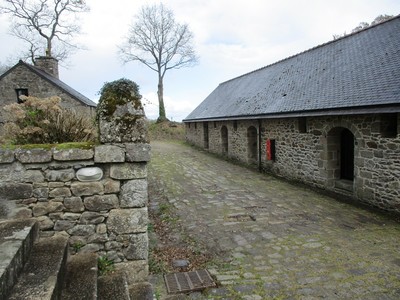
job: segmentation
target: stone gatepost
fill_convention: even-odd
[[[106,228],[110,240],[105,248],[121,248],[124,256],[123,261],[116,264],[117,269],[124,270],[127,274],[129,284],[146,281],[148,276],[148,212],[147,205],[148,195],[147,172],[147,163],[150,159],[150,146],[148,140],[145,116],[137,86],[134,82],[123,79],[108,84],[103,87],[99,104],[97,110],[97,119],[99,124],[100,146],[95,147],[95,153],[94,160],[96,164],[106,164],[109,178],[120,183],[117,208],[110,209],[106,223]]]

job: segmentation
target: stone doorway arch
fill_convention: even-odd
[[[354,136],[351,131],[347,129],[343,129],[341,132],[340,151],[340,178],[348,180],[354,180]]]
[[[257,130],[254,126],[250,126],[247,130],[247,146],[248,160],[250,163],[254,163],[257,162],[258,156],[258,141]]]
[[[344,189],[349,191],[353,191],[353,186],[355,166],[354,164],[355,150],[355,136],[350,129],[343,127],[334,127],[327,133],[326,148],[326,166],[328,186]]]
[[[228,130],[226,126],[222,126],[221,131],[221,150],[222,154],[227,155],[228,153]]]

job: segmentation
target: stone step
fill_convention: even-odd
[[[69,300],[84,299],[86,300],[97,299],[97,273],[98,269],[97,264],[97,255],[93,253],[79,253],[74,255],[70,256],[67,262],[67,268],[62,295],[62,300]]]
[[[130,297],[133,300],[137,299],[144,300],[152,300],[154,299],[153,294],[153,285],[148,282],[141,282],[143,283],[139,283],[131,285],[129,289]]]
[[[342,180],[344,179],[335,181],[335,188],[347,192],[353,192],[353,181],[349,180]]]
[[[31,252],[31,250],[35,241],[38,237],[38,233],[39,227],[35,220],[31,219],[22,219],[18,220],[11,220],[0,222],[0,299],[7,299],[8,296],[16,282],[18,277],[22,271],[25,264]]]
[[[68,250],[67,246],[68,238],[61,234],[59,234],[52,237],[42,238],[33,246],[30,256],[21,274],[8,299],[13,300],[29,300],[41,300],[60,299],[61,290],[66,267],[66,262]]]
[[[109,273],[99,277],[98,280],[98,300],[108,300],[112,299],[125,300],[130,300],[129,290],[125,272],[116,272],[114,273]],[[136,299],[142,299],[140,298],[133,298]]]

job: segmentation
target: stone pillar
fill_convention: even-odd
[[[125,259],[115,266],[126,272],[129,284],[147,281],[148,271],[148,235],[147,231],[148,219],[148,213],[147,204],[148,200],[147,185],[147,163],[150,158],[150,146],[148,142],[146,122],[143,107],[141,103],[137,85],[129,80],[121,79],[121,80],[106,84],[103,88],[97,111],[97,118],[99,125],[100,140],[102,145],[95,148],[95,163],[109,163],[109,178],[120,182],[120,188],[118,208],[111,209],[106,223],[108,234],[118,243],[125,246],[121,249]]]

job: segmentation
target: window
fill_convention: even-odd
[[[383,114],[381,115],[380,128],[380,132],[382,137],[387,138],[394,138],[397,136],[398,132],[397,114],[396,113],[393,113],[389,114]]]
[[[298,129],[299,133],[307,133],[307,121],[306,117],[299,117],[298,120]]]
[[[28,89],[26,88],[20,88],[15,90],[17,95],[17,103],[23,103],[23,100],[19,97],[23,96],[27,96],[29,95],[28,93]]]

